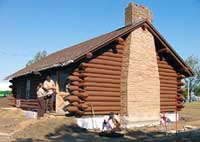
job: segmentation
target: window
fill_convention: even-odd
[[[29,99],[30,97],[30,80],[27,80],[26,83],[26,99]]]
[[[67,83],[67,79],[68,75],[66,72],[62,71],[59,73],[59,88],[60,92],[66,92],[67,91],[66,87]]]

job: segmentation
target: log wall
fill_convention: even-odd
[[[180,109],[184,107],[183,103],[184,99],[183,94],[182,96],[183,91],[181,88],[182,85],[184,85],[181,81],[184,77],[184,76],[177,72],[169,62],[161,59],[158,55],[157,57],[157,60],[159,68],[160,82],[160,111],[163,112],[172,112],[182,110]]]
[[[121,81],[121,75],[122,59],[124,48],[124,41],[122,38],[118,38],[115,42],[105,47],[96,53],[96,52],[92,53],[88,53],[90,57],[81,62],[79,66],[72,72],[68,79],[71,80],[69,87],[71,94],[71,98],[68,97],[64,98],[72,103],[66,107],[65,106],[65,110],[74,114],[93,114],[91,113],[100,114],[107,114],[110,112],[120,113],[121,101],[120,97],[121,97],[120,85]],[[84,104],[85,107],[79,107]]]

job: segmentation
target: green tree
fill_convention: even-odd
[[[185,61],[190,67],[195,74],[195,76],[194,77],[190,77],[183,80],[187,83],[186,84],[184,87],[184,95],[186,96],[188,95],[188,91],[189,93],[189,100],[191,103],[191,97],[192,91],[195,95],[200,96],[200,62],[199,58],[193,55],[191,56],[189,56]],[[189,91],[188,90],[188,84],[189,86]]]
[[[27,66],[38,61],[47,56],[47,52],[45,50],[37,52],[33,58],[34,59],[29,60],[26,65]]]

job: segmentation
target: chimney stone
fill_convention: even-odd
[[[152,22],[152,13],[147,7],[135,4],[136,3],[130,2],[132,3],[129,3],[127,7],[125,9],[125,25],[129,25],[139,20],[144,19],[148,20],[151,24]]]

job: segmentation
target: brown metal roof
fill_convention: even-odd
[[[34,71],[39,71],[63,65],[67,65],[77,60],[82,57],[87,53],[98,49],[107,44],[108,44],[113,41],[117,38],[122,36],[131,32],[135,29],[142,26],[144,24],[146,24],[152,30],[162,39],[160,35],[155,29],[148,21],[144,20],[141,20],[136,22],[131,25],[124,27],[121,28],[111,32],[86,41],[81,43],[64,49],[51,54],[44,58],[26,67],[7,77],[6,78],[6,79],[10,79],[25,75],[26,74],[32,73]],[[169,47],[173,52],[177,58],[180,62],[181,63],[183,63],[184,68],[186,67],[188,68],[186,64],[183,61],[174,51],[174,50]],[[190,74],[189,76],[193,75],[192,71],[189,69]],[[164,38],[163,41],[165,42]]]

